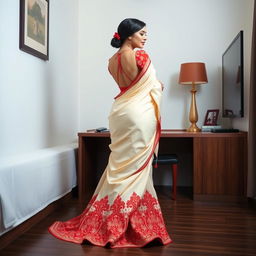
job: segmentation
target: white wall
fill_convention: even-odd
[[[117,50],[110,46],[110,41],[120,21],[128,17],[139,18],[147,23],[148,31],[148,40],[145,49],[149,54],[157,70],[159,79],[166,85],[162,105],[162,116],[163,128],[185,128],[189,125],[188,116],[190,101],[190,86],[182,86],[177,83],[180,65],[182,62],[201,61],[206,63],[209,83],[198,87],[197,102],[199,117],[198,126],[202,125],[207,109],[217,108],[221,109],[221,58],[223,53],[240,30],[244,30],[245,60],[245,118],[234,120],[234,128],[248,130],[248,98],[249,80],[253,0],[162,0],[158,1],[152,0],[110,0],[106,1],[100,0],[89,1],[79,0],[79,9],[80,75],[80,101],[79,130],[83,130],[99,126],[108,126],[108,115],[113,98],[119,90],[107,70],[108,58]],[[223,120],[223,124],[228,124],[227,120]]]
[[[32,151],[43,148],[72,142],[77,138],[78,122],[78,8],[78,1],[62,0],[50,0],[49,61],[45,61],[19,50],[19,1],[15,0],[0,1],[0,32],[1,36],[0,45],[0,157],[19,154]]]

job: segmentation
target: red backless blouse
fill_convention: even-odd
[[[148,54],[143,50],[137,50],[135,54],[136,62],[137,65],[139,69],[140,72],[144,67],[146,63],[149,58]],[[130,84],[128,86],[122,87],[119,86],[119,87],[121,91],[122,92],[127,90],[133,82],[133,81],[137,79],[137,76],[134,80],[130,79],[130,78],[124,70],[123,70],[121,62],[121,55],[122,54],[118,53],[118,63],[117,80],[118,84],[119,82],[119,74],[122,73],[125,75],[128,80],[130,80]],[[139,76],[139,73],[138,74]]]

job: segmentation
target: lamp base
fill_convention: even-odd
[[[187,130],[187,132],[200,132],[201,131],[200,127],[199,129],[195,123],[194,123],[192,124],[191,125]]]

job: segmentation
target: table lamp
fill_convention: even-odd
[[[197,127],[196,123],[198,120],[198,115],[197,111],[195,95],[197,91],[196,89],[196,85],[201,84],[207,83],[208,82],[207,77],[205,65],[206,64],[198,62],[194,62],[192,63],[182,63],[180,69],[179,84],[188,85],[192,85],[191,94],[191,101],[189,119],[191,123],[190,127],[186,130],[189,132],[198,132],[201,130]]]

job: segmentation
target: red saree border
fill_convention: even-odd
[[[114,99],[116,99],[123,95],[126,92],[136,84],[142,77],[147,71],[151,63],[151,61],[149,58],[144,67],[134,80],[133,80],[129,86],[125,87],[122,87],[125,89],[121,89],[123,90],[116,96],[115,97]]]
[[[111,249],[126,248],[140,248],[144,247],[148,244],[155,240],[157,240],[164,245],[167,245],[173,243],[173,240],[171,240],[167,242],[164,243],[160,237],[155,237],[150,240],[145,242],[144,244],[138,245],[134,245],[116,246],[110,246]],[[68,241],[62,238],[57,236],[48,228],[48,232],[56,238],[62,241],[70,243],[80,244],[81,243],[76,243],[72,241]],[[102,247],[106,247],[107,244],[103,245],[95,243],[91,241],[89,240],[91,239],[85,239],[83,242],[87,241],[93,245],[96,246]]]
[[[78,244],[82,244],[87,241],[94,245],[104,247],[108,245],[112,248],[120,248],[143,247],[154,240],[159,240],[164,246],[172,242],[172,241],[167,232],[159,203],[157,199],[148,190],[141,197],[134,192],[127,202],[123,201],[120,195],[116,198],[112,205],[109,205],[108,196],[96,201],[97,195],[93,196],[85,210],[82,214],[66,222],[62,222],[58,221],[52,224],[48,229],[49,233],[61,240]]]

